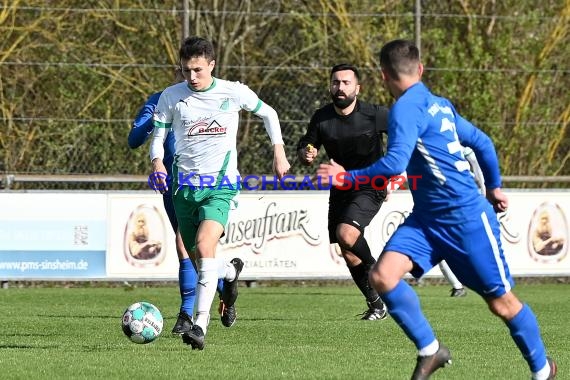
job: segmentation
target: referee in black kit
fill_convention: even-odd
[[[297,154],[300,161],[306,165],[311,165],[318,154],[318,149],[323,145],[328,156],[348,170],[369,166],[384,154],[383,141],[383,134],[387,134],[388,122],[388,108],[363,102],[357,99],[360,90],[358,69],[353,65],[342,63],[331,68],[329,91],[333,102],[317,110],[311,118],[307,132],[300,140],[297,146]],[[364,230],[379,210],[386,196],[386,191],[373,189],[370,184],[359,185],[358,191],[354,186],[347,190],[340,190],[333,187],[330,191],[329,203],[328,226],[330,243],[338,243],[353,280],[366,299],[368,308],[362,315],[362,320],[381,320],[387,318],[387,311],[377,292],[369,285],[368,278],[369,271],[376,261],[371,254],[370,248],[364,236]]]

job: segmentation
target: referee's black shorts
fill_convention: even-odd
[[[328,227],[330,243],[337,243],[336,230],[338,224],[345,223],[354,226],[363,233],[365,229],[378,212],[386,196],[386,192],[372,189],[362,189],[357,191],[351,190],[340,190],[333,188],[330,191],[329,202]]]

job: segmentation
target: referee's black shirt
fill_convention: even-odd
[[[309,143],[318,149],[323,145],[329,158],[341,165],[347,170],[362,168],[369,166],[384,154],[384,143],[383,134],[387,134],[388,124],[388,107],[371,104],[357,100],[355,108],[350,115],[340,115],[336,112],[332,103],[317,110],[311,118],[307,132],[299,141],[297,149],[305,149]]]

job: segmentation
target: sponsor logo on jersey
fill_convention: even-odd
[[[227,111],[229,108],[229,103],[230,99],[228,98],[224,98],[219,108],[219,109],[223,111]]]
[[[216,135],[225,135],[227,132],[227,128],[220,125],[217,121],[214,120],[208,124],[206,121],[200,121],[190,126],[188,133],[188,136],[193,136]]]

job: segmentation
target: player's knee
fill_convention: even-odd
[[[351,250],[354,245],[361,234],[359,230],[352,226],[347,224],[338,224],[335,234],[337,238],[338,244],[343,248],[347,250]]]
[[[498,303],[489,303],[489,308],[492,313],[497,316],[503,320],[508,320],[513,318],[510,315],[509,309],[506,305]]]
[[[215,245],[214,245],[210,242],[205,239],[206,240],[198,240],[196,243],[196,249],[195,249],[197,257],[201,258],[210,257],[215,257]]]
[[[369,270],[369,282],[372,287],[378,291],[382,291],[390,288],[394,280],[391,275],[389,270],[383,266],[377,263]]]
[[[370,283],[378,292],[385,292],[394,288],[399,282],[405,274],[413,269],[413,264],[407,256],[397,252],[389,251],[385,251],[380,255],[379,259],[370,271],[369,278]]]
[[[497,316],[506,321],[510,320],[516,316],[519,313],[523,306],[521,302],[518,299],[511,291],[499,297],[486,300],[489,308],[492,313]]]
[[[369,283],[372,287],[376,288],[380,285],[382,284],[382,277],[380,273],[377,270],[376,266],[374,266],[370,269],[369,274]]]
[[[340,247],[346,250],[352,250],[352,248],[354,244],[355,241],[349,237],[344,235],[337,235],[337,240]]]

